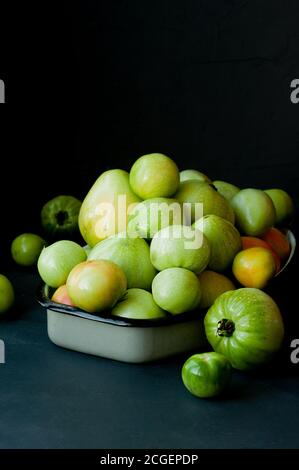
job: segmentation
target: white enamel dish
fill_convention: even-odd
[[[44,285],[38,291],[37,300],[47,311],[47,321],[48,335],[51,341],[58,346],[80,352],[131,363],[140,363],[152,361],[190,351],[201,351],[207,344],[204,332],[203,321],[205,311],[199,310],[180,315],[168,317],[156,320],[138,320],[122,319],[108,315],[94,315],[73,307],[55,303],[50,300],[52,292],[48,286]],[[288,260],[276,277],[284,271],[294,255],[296,245],[296,241],[292,232],[288,231],[287,236],[291,246],[291,252]]]
[[[38,294],[38,302],[47,309],[47,316],[48,336],[53,343],[59,346],[81,352],[125,362],[141,363],[160,359],[184,352],[202,348],[206,342],[203,327],[203,312],[199,311],[173,317],[169,317],[156,320],[136,320],[122,319],[110,316],[95,315],[87,313],[79,309],[64,305],[55,303],[50,300],[50,294],[48,286],[43,285]]]

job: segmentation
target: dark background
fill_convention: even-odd
[[[1,40],[0,45],[1,60],[0,75],[6,82],[7,104],[1,107],[0,192],[2,229],[0,233],[2,259],[7,254],[13,237],[24,231],[41,232],[39,218],[41,206],[49,199],[59,194],[72,194],[83,199],[90,187],[104,169],[119,167],[129,170],[135,159],[145,153],[162,152],[174,158],[180,169],[194,167],[206,173],[213,179],[223,179],[244,187],[282,187],[290,193],[299,208],[299,104],[290,103],[291,81],[299,77],[299,6],[297,0],[186,0],[87,0],[14,4],[0,19]],[[285,280],[285,289],[274,289],[291,316],[290,332],[299,317],[291,313],[296,309],[298,252]],[[295,234],[298,223],[298,216],[294,225]]]
[[[230,0],[156,0],[82,0],[38,3],[30,2],[30,6],[18,5],[11,14],[11,24],[4,43],[8,53],[8,68],[2,72],[7,77],[7,102],[0,140],[6,144],[1,151],[2,164],[6,169],[1,178],[11,183],[3,194],[8,201],[3,209],[12,233],[36,229],[40,208],[47,199],[59,193],[70,193],[82,198],[100,173],[107,168],[121,167],[129,170],[133,161],[144,153],[163,152],[175,159],[181,169],[193,167],[205,172],[213,179],[224,179],[244,187],[253,186],[262,188],[281,187],[289,191],[299,204],[299,106],[290,102],[290,82],[299,76],[299,8],[297,0]],[[17,193],[15,203],[8,202]]]
[[[115,167],[129,169],[134,160],[144,153],[163,152],[174,158],[181,169],[193,167],[205,172],[213,179],[223,179],[244,187],[281,187],[290,192],[299,208],[299,106],[290,102],[290,82],[299,76],[299,0],[126,0],[51,1],[12,3],[7,13],[1,4],[0,29],[0,77],[6,81],[7,105],[0,107],[0,194],[1,208],[0,253],[1,271],[5,272],[3,262],[13,236],[25,231],[40,231],[39,214],[43,203],[57,194],[70,193],[82,199],[102,170]],[[234,387],[229,397],[218,402],[196,400],[184,390],[180,379],[181,358],[174,358],[159,364],[134,366],[82,355],[56,348],[46,337],[45,315],[33,299],[37,281],[37,274],[10,266],[17,295],[18,320],[1,323],[1,336],[7,345],[9,367],[1,367],[0,400],[1,420],[0,447],[168,447],[298,447],[298,366],[290,363],[290,340],[299,337],[298,316],[298,251],[288,269],[268,288],[282,310],[287,332],[282,353],[270,368],[250,375],[235,373]],[[293,227],[298,238],[298,216]]]

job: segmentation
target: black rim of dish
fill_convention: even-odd
[[[198,320],[199,321],[203,318],[205,311],[203,310],[196,310],[182,314],[173,316],[169,314],[164,318],[152,320],[119,318],[111,315],[112,314],[94,314],[88,313],[81,309],[66,305],[53,302],[48,295],[51,288],[45,284],[41,284],[38,288],[36,297],[39,304],[48,310],[81,318],[99,322],[118,326],[135,327],[157,327],[168,326],[181,323]]]
[[[173,316],[169,314],[164,318],[152,320],[134,319],[130,319],[115,317],[108,313],[106,314],[90,314],[81,309],[53,302],[50,299],[50,287],[43,283],[39,287],[37,291],[37,301],[44,307],[51,311],[90,320],[104,323],[118,326],[135,327],[155,327],[168,326],[189,321],[202,320],[207,310],[196,310],[182,314]],[[275,277],[279,276],[289,263],[293,257],[296,247],[296,240],[292,230],[286,230],[286,234],[291,245],[291,252],[289,258],[281,270]]]

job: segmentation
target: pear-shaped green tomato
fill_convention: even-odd
[[[177,190],[179,183],[179,171],[174,161],[165,155],[157,153],[141,156],[133,165],[130,172],[130,184],[133,190],[140,198],[145,199],[159,197],[171,197]]]
[[[64,195],[60,195],[47,202],[43,207],[41,213],[41,223],[46,233],[51,237],[57,238],[60,237],[68,237],[74,234],[78,229],[78,217],[81,205],[81,201],[72,196]]]
[[[232,368],[228,359],[221,354],[214,352],[210,352],[208,353],[196,354],[190,357],[185,363],[182,369],[182,379],[185,386],[191,394],[201,398],[213,397],[218,395],[227,388],[231,380]]]
[[[1,274],[0,275],[0,315],[6,313],[12,306],[13,305],[15,296],[13,287],[11,283],[7,277]]]
[[[287,225],[292,219],[294,215],[295,211],[294,203],[291,198],[287,192],[281,189],[270,189],[265,191],[271,199],[274,205],[276,213],[275,224],[280,226]]]
[[[274,205],[270,197],[262,190],[251,188],[247,188],[242,190],[241,190],[231,199],[230,203],[235,213],[236,219],[236,225],[243,234],[251,236],[257,236],[261,235],[274,225],[276,216]]]
[[[130,210],[141,200],[134,194],[129,182],[129,175],[125,170],[115,169],[104,172],[96,181],[85,198],[82,204],[79,215],[79,226],[82,236],[88,245],[92,247],[102,240],[118,233],[126,231]]]
[[[220,353],[227,357],[234,368],[244,370],[250,369],[268,362],[279,349],[283,340],[284,332],[284,326],[280,312],[276,304],[271,297],[259,289],[253,288],[242,288],[232,291],[226,292],[218,297],[205,316],[204,323],[206,335],[209,342],[215,351]]]
[[[133,289],[128,289],[124,296],[120,299],[112,311],[112,315],[124,318],[133,319],[137,319],[150,320],[162,318],[166,315],[164,311],[156,304],[151,293],[142,289],[136,288],[131,288]]]
[[[11,253],[14,260],[17,264],[24,266],[32,266],[36,264],[40,254],[42,250],[47,244],[44,239],[39,236],[35,234],[29,233],[24,233],[15,238],[12,243],[11,248]]]

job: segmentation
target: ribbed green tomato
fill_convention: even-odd
[[[78,199],[72,196],[64,195],[60,195],[49,201],[43,206],[41,213],[41,222],[45,231],[49,236],[57,238],[62,237],[67,237],[73,235],[78,229],[78,219],[81,203]]]
[[[268,362],[279,349],[283,340],[284,332],[284,327],[281,315],[278,307],[271,297],[259,289],[251,288],[242,288],[237,290],[227,292],[219,296],[214,303],[205,316],[204,323],[206,335],[209,342],[215,351],[225,355],[229,360],[234,368],[243,370],[250,369]]]
[[[189,391],[189,392],[198,397],[202,398],[215,396],[219,394],[229,385],[231,378],[231,365],[228,359],[224,356],[216,352],[208,352],[210,353],[196,354],[190,357],[185,363],[182,370],[182,379],[185,386]]]

